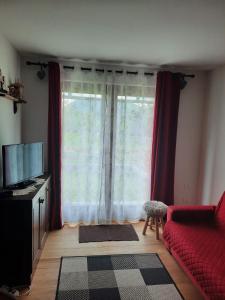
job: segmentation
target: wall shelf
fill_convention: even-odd
[[[8,100],[13,101],[13,109],[14,115],[17,111],[17,104],[24,104],[28,102],[22,99],[18,99],[6,93],[0,92],[0,97],[2,97]]]

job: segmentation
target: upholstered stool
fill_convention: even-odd
[[[147,215],[146,221],[145,224],[143,231],[143,235],[145,235],[148,226],[148,224],[151,230],[152,228],[153,223],[154,224],[156,229],[156,238],[158,241],[159,237],[159,226],[161,225],[163,230],[164,226],[164,216],[166,215],[167,209],[167,205],[159,201],[154,201],[152,200],[147,202],[144,205],[144,209]],[[150,224],[149,222],[150,219]]]

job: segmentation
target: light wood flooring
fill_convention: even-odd
[[[138,234],[140,241],[103,242],[95,243],[85,243],[79,244],[78,239],[78,226],[72,227],[67,225],[66,224],[62,230],[50,232],[49,234],[34,276],[32,283],[30,295],[22,297],[19,299],[36,300],[54,300],[57,284],[60,261],[60,256],[75,256],[119,254],[142,253],[158,253],[161,259],[181,292],[185,299],[190,300],[199,300],[203,299],[200,294],[173,258],[168,252],[160,239],[158,242],[155,238],[155,232],[148,229],[145,236],[142,235],[142,231],[144,226],[144,222],[140,222],[134,225],[135,229]]]

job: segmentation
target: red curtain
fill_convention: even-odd
[[[153,135],[152,154],[151,177],[151,199],[161,201],[168,205],[172,205],[174,202],[174,180],[175,158],[177,127],[180,92],[180,81],[179,74],[174,74],[167,71],[163,71],[157,73],[156,94],[154,116]]]
[[[50,210],[50,230],[58,229],[62,228],[61,202],[61,100],[60,77],[60,68],[58,63],[54,62],[49,62],[48,66],[49,68],[49,99],[48,122],[48,164],[49,172],[51,176],[51,192],[49,208]]]

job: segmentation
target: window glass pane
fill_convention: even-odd
[[[64,92],[63,95],[63,173],[63,201],[76,203],[77,202],[81,203],[94,201],[98,201],[99,194],[99,190],[101,187],[101,181],[102,153],[102,135],[103,131],[102,104],[102,96],[88,93],[72,93]]]
[[[152,133],[154,98],[150,97],[128,96],[123,96],[119,95],[117,98],[117,110],[115,118],[116,122],[115,141],[114,145],[115,159],[113,196],[114,202],[135,202],[141,204],[150,199],[150,163],[151,155]]]

